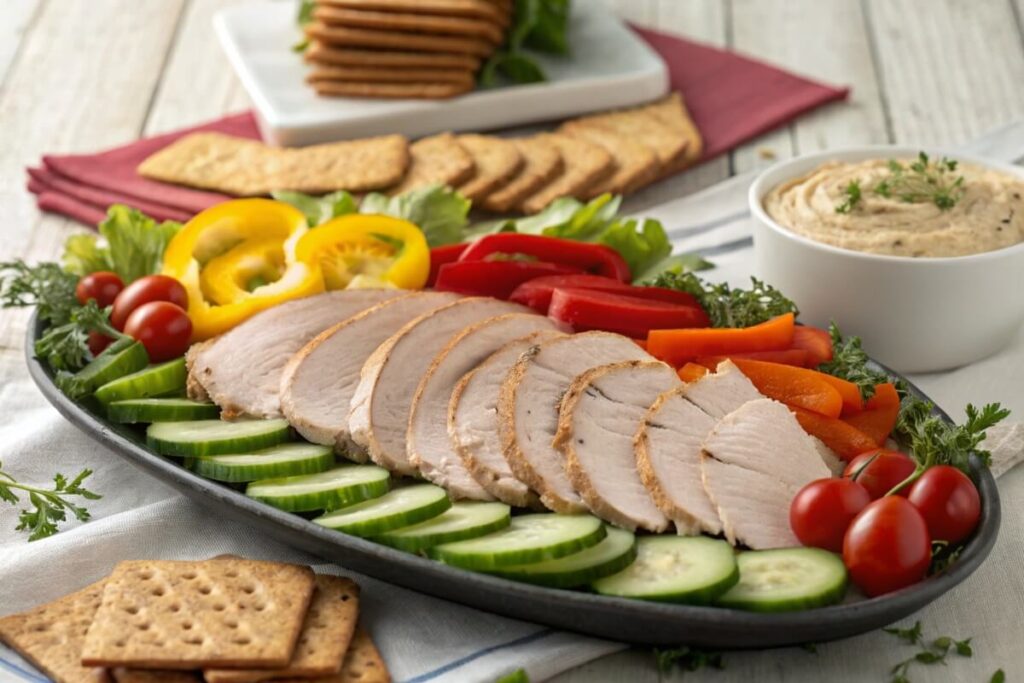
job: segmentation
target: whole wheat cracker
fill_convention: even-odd
[[[513,141],[497,137],[473,134],[464,134],[457,137],[458,142],[471,156],[475,165],[475,174],[457,188],[460,193],[474,201],[489,194],[509,179],[515,176],[524,165],[524,158]]]
[[[486,40],[499,46],[504,41],[504,32],[500,26],[491,21],[473,18],[451,17],[424,14],[402,13],[392,11],[382,12],[325,6],[317,6],[313,15],[315,19],[329,26],[371,29],[429,35],[452,36],[461,36]]]
[[[202,679],[198,671],[180,671],[161,669],[132,669],[117,667],[109,671],[115,683],[199,683]]]
[[[533,214],[541,211],[555,199],[566,196],[577,197],[587,196],[589,188],[603,179],[614,171],[614,162],[610,154],[601,147],[592,143],[562,134],[546,134],[544,137],[552,142],[558,149],[564,161],[564,167],[561,173],[547,184],[521,202],[520,209],[527,214]]]
[[[87,632],[80,657],[83,665],[121,666],[130,668],[195,669],[205,667],[282,667],[290,661],[315,585],[313,571],[306,567],[282,563],[232,559],[216,559],[203,561],[127,561],[119,563],[105,583],[102,601]]]
[[[524,199],[534,193],[560,173],[564,165],[561,154],[553,143],[540,136],[513,139],[525,162],[518,173],[501,186],[479,200],[479,204],[487,210],[504,213],[512,210]]]
[[[369,83],[349,81],[338,81],[316,80],[312,85],[317,94],[323,96],[398,99],[448,99],[472,91],[474,83]]]
[[[587,196],[592,198],[605,193],[622,194],[630,192],[650,182],[656,177],[660,167],[657,155],[647,147],[601,126],[588,124],[584,121],[569,121],[562,125],[558,131],[597,144],[606,150],[612,157],[616,164],[614,172],[600,182],[591,187]]]
[[[674,130],[684,137],[686,141],[686,147],[683,155],[676,163],[663,169],[658,177],[661,178],[679,171],[699,161],[703,151],[703,139],[685,104],[685,100],[679,92],[674,92],[649,107],[654,117]]]
[[[307,82],[326,81],[359,82],[382,84],[392,82],[420,84],[425,83],[448,83],[472,86],[474,82],[474,76],[471,71],[463,69],[417,69],[388,67],[384,68],[339,66],[318,66],[307,75]]]
[[[333,47],[355,47],[464,54],[487,57],[495,50],[494,44],[482,39],[450,36],[424,35],[367,29],[330,26],[315,20],[304,27],[306,35]]]
[[[645,146],[657,155],[659,163],[659,172],[677,165],[684,159],[689,141],[684,131],[678,127],[668,122],[664,105],[665,99],[652,104],[585,116],[573,120],[575,124],[600,127],[625,137]]]
[[[317,575],[316,588],[291,660],[288,665],[280,669],[206,669],[203,673],[206,683],[254,683],[267,680],[294,677],[311,677],[335,674],[340,670],[353,637],[359,612],[359,586],[349,579],[327,575]]]
[[[86,632],[101,602],[105,580],[101,580],[73,593],[25,612],[0,618],[0,640],[17,652],[41,671],[58,683],[106,683],[110,680],[104,669],[81,665],[80,655]]]
[[[505,3],[497,3],[486,0],[319,0],[320,5],[356,9],[432,14],[447,16],[469,17],[490,20],[504,27],[510,23],[510,6]]]
[[[371,638],[365,629],[361,626],[357,628],[341,669],[338,673],[331,676],[312,678],[300,678],[283,680],[277,683],[390,683],[391,678],[384,661]]]
[[[304,53],[304,59],[309,63],[324,65],[380,68],[389,67],[402,67],[412,69],[457,69],[474,71],[480,67],[480,57],[463,54],[368,50],[337,48],[330,47],[317,41],[313,41]]]
[[[412,161],[405,177],[400,184],[388,190],[389,194],[396,195],[429,184],[438,183],[454,187],[465,181],[473,174],[475,169],[473,159],[459,143],[456,137],[449,132],[420,139],[410,146]]]

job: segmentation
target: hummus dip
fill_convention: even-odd
[[[872,190],[880,181],[890,176],[887,159],[874,159],[857,162],[828,162],[806,175],[776,186],[764,197],[763,204],[768,215],[782,226],[810,239],[837,247],[869,253],[913,257],[954,257],[1002,249],[1024,241],[1024,180],[1014,175],[970,164],[959,164],[950,179],[963,176],[963,194],[952,207],[944,210],[931,201],[908,203],[895,197],[885,198]],[[852,180],[860,183],[861,198],[846,214],[836,211],[848,198],[845,190]],[[906,167],[915,160],[898,160]]]

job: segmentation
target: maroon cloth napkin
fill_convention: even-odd
[[[660,32],[634,27],[635,31],[666,61],[673,90],[679,90],[704,139],[703,158],[708,159],[731,149],[814,108],[846,97],[849,89],[827,86],[736,54]],[[135,169],[147,157],[181,137],[195,131],[213,131],[253,139],[260,138],[253,112],[244,112],[196,127],[145,139],[92,155],[44,155],[42,168],[30,168],[28,186],[41,210],[61,213],[93,227],[106,214],[106,207],[113,203],[126,203],[160,220],[181,220],[230,197],[149,180],[138,175]]]

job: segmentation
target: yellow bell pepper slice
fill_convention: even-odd
[[[250,240],[241,243],[227,252],[210,260],[200,272],[200,285],[205,298],[219,305],[231,304],[261,293],[264,287],[279,280],[285,269],[283,241],[275,239],[267,240]]]
[[[430,261],[429,248],[423,233],[414,223],[385,215],[349,214],[334,219],[305,233],[298,241],[295,250],[296,259],[314,265],[322,273],[326,289],[340,289],[354,285],[363,286],[368,282],[383,282],[402,289],[421,289],[429,276]]]

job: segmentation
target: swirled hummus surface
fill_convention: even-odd
[[[963,177],[962,194],[953,206],[943,210],[932,201],[907,202],[895,197],[884,197],[873,189],[889,175],[889,159],[875,159],[850,163],[829,161],[808,174],[777,186],[768,193],[763,201],[766,212],[780,225],[810,239],[841,248],[870,253],[914,257],[953,257],[1002,249],[1024,241],[1024,180],[1013,175],[971,164],[958,164],[956,174]],[[848,198],[847,189],[852,181],[859,184],[862,196],[845,212],[836,211]],[[898,160],[907,165],[914,160]]]

